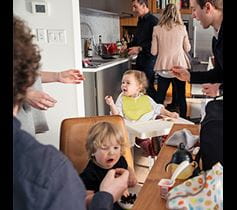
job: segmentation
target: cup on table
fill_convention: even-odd
[[[174,185],[174,181],[171,179],[161,179],[159,183],[158,184],[160,187],[160,194],[162,198],[166,199],[166,197],[169,191],[173,186]]]

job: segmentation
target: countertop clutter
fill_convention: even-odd
[[[129,58],[123,58],[117,57],[106,59],[104,59],[98,56],[99,57],[87,58],[83,59],[83,72],[97,72],[114,66],[129,61]]]

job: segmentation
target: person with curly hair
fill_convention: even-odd
[[[40,65],[41,56],[37,45],[32,43],[33,36],[29,27],[27,27],[23,21],[17,17],[13,17],[13,209],[18,210],[22,209],[27,210],[46,210],[44,209],[57,210],[62,209],[73,210],[77,209],[82,210],[86,210],[85,197],[86,199],[86,190],[84,185],[78,174],[72,164],[66,156],[60,152],[52,145],[44,145],[40,143],[31,135],[20,128],[21,124],[15,117],[20,107],[24,102],[28,88],[32,86],[36,79]],[[113,203],[119,199],[127,187],[129,172],[125,169],[110,169],[100,185],[99,192],[96,192],[88,209],[94,210],[96,209],[111,210],[113,207]]]

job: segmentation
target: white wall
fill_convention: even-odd
[[[60,44],[38,43],[41,49],[42,61],[41,59],[42,66],[42,70],[59,71],[71,68],[76,68],[81,69],[81,56],[80,25],[79,2],[78,0],[46,0],[50,7],[50,16],[32,14],[30,4],[31,6],[31,0],[13,0],[13,10],[14,14],[27,21],[27,22],[32,29],[62,29],[66,31],[66,44]],[[37,135],[37,139],[44,144],[51,144],[59,148],[59,134],[61,121],[66,118],[73,117],[84,116],[84,107],[83,84],[78,85],[55,83],[49,83],[47,84],[43,84],[43,89],[58,101],[55,107],[50,109],[46,113],[50,131],[43,134]]]

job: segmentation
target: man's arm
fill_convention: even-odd
[[[58,82],[72,84],[78,84],[82,82],[85,78],[81,73],[79,70],[74,69],[71,69],[67,70],[59,72],[54,72],[40,71],[40,74],[42,82],[43,83]]]

